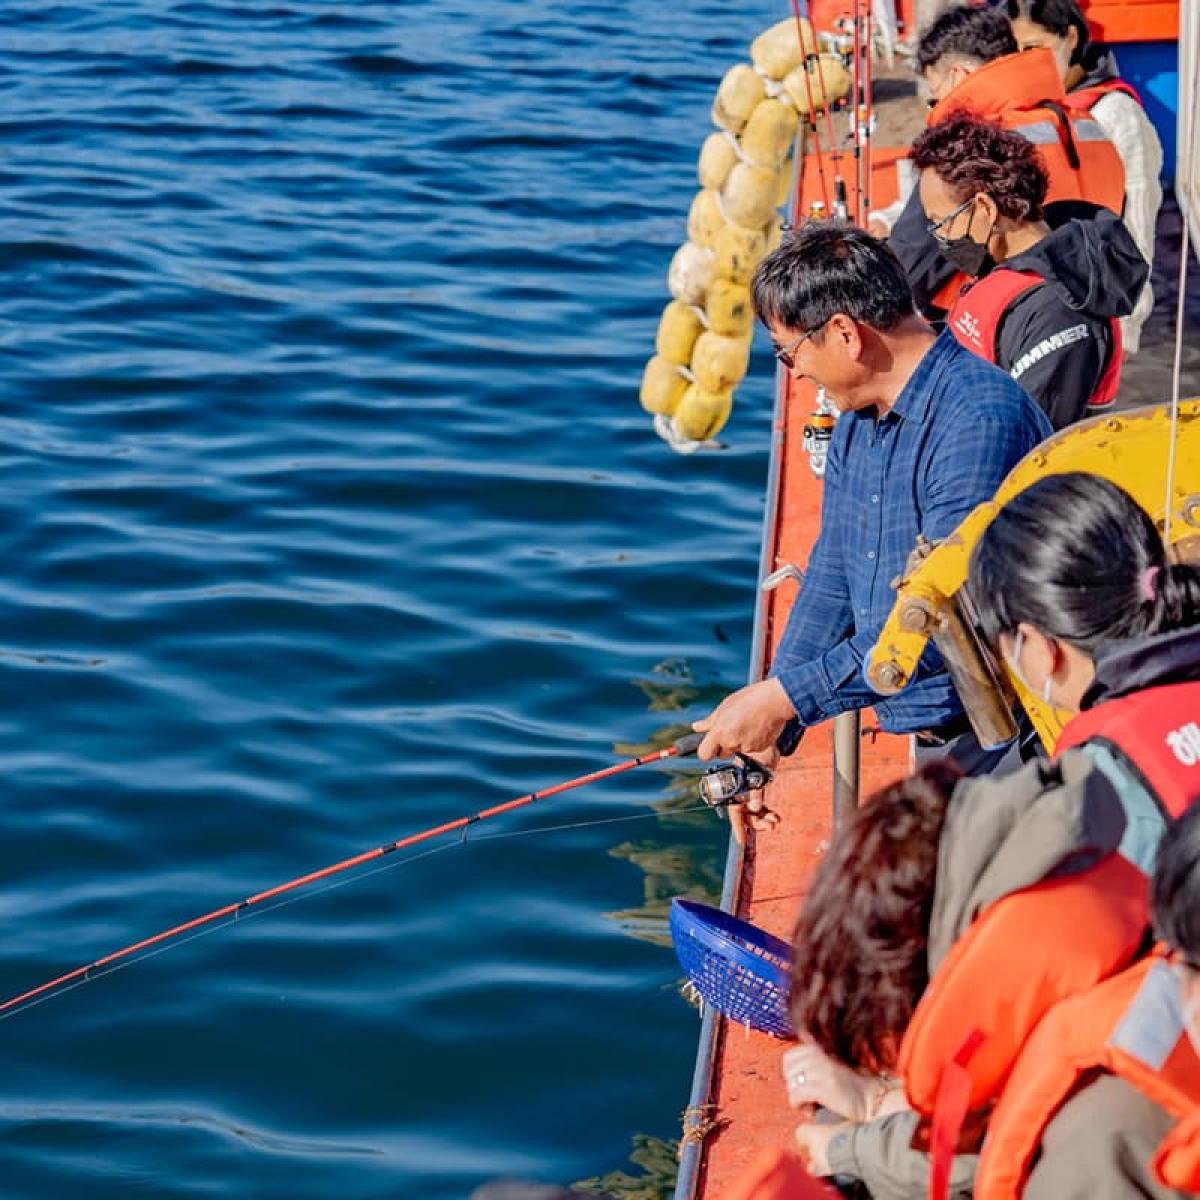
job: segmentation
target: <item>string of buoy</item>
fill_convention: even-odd
[[[798,13],[764,30],[750,46],[750,62],[734,65],[720,82],[711,113],[716,130],[703,143],[698,162],[699,190],[692,202],[687,219],[687,239],[675,253],[667,273],[671,298],[659,321],[653,357],[647,362],[640,389],[641,406],[655,417],[655,430],[675,449],[686,454],[703,446],[724,427],[732,411],[734,391],[748,370],[754,320],[749,287],[756,265],[781,242],[784,224],[780,210],[792,195],[795,147],[801,119],[815,136],[818,111],[826,112],[851,93],[851,76],[839,54],[819,52],[811,24]]]

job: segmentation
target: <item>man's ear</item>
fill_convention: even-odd
[[[845,351],[854,361],[858,361],[862,356],[863,350],[862,338],[857,324],[851,317],[843,313],[836,313],[827,324],[825,332],[826,339],[834,339],[840,343]]]

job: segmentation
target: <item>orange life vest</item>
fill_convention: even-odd
[[[1045,278],[1033,271],[1017,271],[998,267],[961,291],[947,317],[948,326],[960,344],[987,361],[996,363],[998,333],[1003,318],[1020,296],[1046,283]],[[1095,409],[1109,406],[1115,401],[1120,381],[1122,343],[1119,319],[1110,320],[1111,346],[1108,362],[1088,402],[1088,407]]]
[[[1112,79],[1086,87],[1077,89],[1066,94],[1066,102],[1070,107],[1084,111],[1090,111],[1103,96],[1117,92],[1128,95],[1144,108],[1144,103],[1139,94],[1132,86],[1120,79]]]
[[[971,73],[930,111],[928,123],[933,125],[954,111],[965,110],[1025,136],[1035,144],[1048,177],[1047,203],[1082,200],[1122,214],[1125,195],[1125,173],[1121,158],[1112,142],[1087,110],[1069,104],[1051,51],[1040,47],[991,61]]]
[[[1086,991],[1127,964],[1140,946],[1150,918],[1145,875],[1120,855],[1110,854],[1092,867],[1017,891],[991,905],[952,947],[920,1001],[901,1044],[897,1065],[913,1108],[930,1120],[931,1196],[941,1200],[947,1193],[951,1163],[967,1113],[984,1113],[1001,1092],[1025,1042],[1047,1012],[1063,998]]]
[[[1176,1126],[1158,1148],[1152,1166],[1157,1177],[1165,1186],[1188,1193],[1200,1193],[1200,1109],[1182,1121]]]
[[[974,1186],[974,1200],[1019,1200],[1046,1126],[1085,1077],[1099,1070],[1118,1075],[1177,1118],[1186,1117],[1200,1102],[1200,1063],[1180,1022],[1177,979],[1164,958],[1148,957],[1083,994],[1063,1000],[1044,1019],[1026,1045],[990,1118]]]
[[[737,1181],[732,1191],[726,1193],[722,1200],[836,1200],[841,1195],[833,1187],[813,1178],[796,1156],[777,1149],[763,1150],[749,1165]]]
[[[1171,817],[1178,817],[1200,798],[1200,680],[1150,688],[1098,705],[1075,716],[1062,731],[1055,748],[1055,755],[1086,742],[1099,742],[1116,752],[1119,758],[1136,773]]]

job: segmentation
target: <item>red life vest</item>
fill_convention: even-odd
[[[1200,680],[1146,689],[1099,705],[1074,717],[1064,728],[1055,747],[1055,755],[1086,742],[1100,742],[1112,750],[1137,774],[1171,818],[1177,818],[1200,798]]]
[[[1144,103],[1136,89],[1118,78],[1068,92],[1066,96],[1066,102],[1071,108],[1088,113],[1103,96],[1117,92],[1128,95],[1144,108]]]
[[[1024,1049],[989,1120],[973,1192],[975,1200],[1019,1200],[1047,1125],[1071,1096],[1078,1084],[1097,1070],[1120,1076],[1176,1118],[1186,1117],[1200,1102],[1200,1064],[1181,1025],[1177,1001],[1178,981],[1162,957],[1146,958],[1083,994],[1064,1000],[1045,1017]]]
[[[998,335],[1002,319],[1021,296],[1048,281],[1034,271],[1014,271],[999,266],[961,291],[947,317],[949,327],[960,344],[988,362],[996,363]],[[1112,341],[1106,366],[1087,404],[1092,409],[1107,407],[1115,401],[1119,385],[1122,359],[1122,345],[1119,319],[1113,318],[1109,321]]]

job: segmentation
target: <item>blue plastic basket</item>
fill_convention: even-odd
[[[794,1037],[788,1011],[789,977],[791,950],[787,943],[755,926],[717,908],[677,898],[671,902],[670,927],[676,954],[687,976],[701,997],[727,1018],[782,1038]]]

